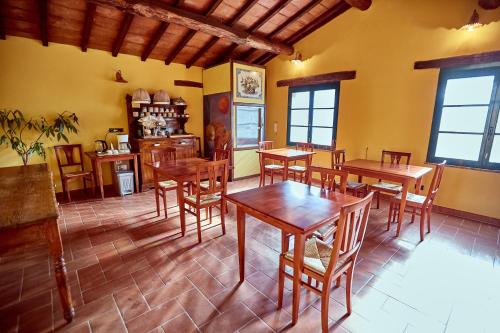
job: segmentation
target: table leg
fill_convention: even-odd
[[[400,206],[398,220],[398,224],[397,228],[396,237],[398,237],[400,233],[401,228],[405,210],[407,194],[408,192],[409,182],[407,179],[403,184],[402,195],[400,203]]]
[[[419,193],[421,189],[422,177],[421,177],[417,179],[416,182],[415,194],[419,194]]]
[[[96,160],[96,177],[99,184],[101,195],[102,200],[104,200],[104,191],[103,182],[102,169],[102,165],[100,160]]]
[[[293,297],[292,320],[292,325],[296,324],[298,317],[299,308],[300,302],[300,291],[301,285],[300,283],[302,275],[303,262],[304,258],[305,236],[302,234],[295,234],[294,241],[294,262],[293,285]]]
[[[158,180],[159,182],[157,170],[153,169],[153,177],[154,183],[155,199],[157,216],[160,216],[160,212],[159,197],[159,187]]]
[[[177,184],[177,199],[179,208],[179,212],[181,228],[181,233],[184,237],[186,228],[185,223],[185,219],[184,198],[184,192],[183,194],[184,189],[184,185],[182,181],[178,181]]]
[[[259,187],[261,187],[265,185],[264,180],[265,182],[265,169],[264,167],[265,161],[264,157],[261,153],[259,160],[260,158],[260,172]]]
[[[244,282],[245,270],[245,213],[243,209],[238,206],[237,209],[237,224],[238,246],[239,266],[240,282]]]
[[[311,165],[312,161],[312,157],[309,157],[312,155],[308,155],[305,161],[306,166],[305,177],[305,183],[308,184],[309,184],[309,169]]]
[[[288,159],[285,159],[284,162],[284,173],[282,178],[284,182],[285,181],[288,180],[288,166],[289,162]]]
[[[135,192],[138,193],[139,193],[139,173],[138,164],[137,155],[134,155],[133,163],[134,163],[135,182]]]
[[[50,252],[53,260],[56,280],[61,302],[63,309],[64,317],[68,323],[72,321],[76,311],[73,308],[71,295],[68,287],[66,269],[63,253],[62,243],[57,222],[55,219],[46,222],[45,230]]]

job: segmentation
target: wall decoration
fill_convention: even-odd
[[[265,69],[261,67],[251,66],[238,63],[233,63],[233,85],[234,101],[242,103],[265,104]]]
[[[204,129],[205,147],[204,149],[206,157],[213,158],[214,149],[224,149],[231,144],[232,135],[231,134],[231,95],[229,91],[224,93],[220,93],[204,96]]]

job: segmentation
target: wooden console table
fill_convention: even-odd
[[[0,168],[0,252],[11,248],[44,239],[48,244],[50,253],[53,259],[55,275],[65,319],[71,323],[75,313],[67,283],[66,270],[61,239],[57,222],[58,210],[54,189],[52,174],[48,169],[47,164],[38,164],[34,165]]]
[[[138,153],[125,153],[113,155],[98,155],[94,152],[86,152],[85,155],[89,157],[91,161],[93,170],[95,174],[95,178],[98,183],[102,199],[104,199],[104,188],[102,172],[102,162],[112,162],[128,160],[133,160],[134,165],[135,187],[135,192],[138,193],[139,191],[139,183],[138,172],[139,174],[138,165]]]

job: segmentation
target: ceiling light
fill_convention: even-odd
[[[302,56],[300,52],[297,52],[295,55],[294,59],[291,60],[292,64],[297,65],[298,65],[302,64],[303,60],[302,61]]]

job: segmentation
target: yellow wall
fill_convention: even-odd
[[[112,57],[109,53],[90,49],[85,53],[76,47],[52,43],[47,47],[43,47],[39,41],[8,36],[7,40],[0,42],[0,108],[20,109],[28,116],[43,115],[50,119],[56,113],[66,110],[76,113],[80,119],[80,134],[70,136],[71,143],[82,143],[85,151],[92,151],[94,147],[93,142],[97,139],[103,139],[109,127],[127,127],[125,95],[140,87],[152,92],[159,89],[164,89],[173,97],[181,96],[186,100],[191,117],[185,129],[199,136],[203,135],[202,90],[198,88],[178,87],[173,84],[175,79],[202,81],[202,69],[194,66],[187,70],[184,65],[174,64],[167,66],[162,61],[154,60],[141,61],[138,57],[126,55]],[[21,159],[4,144],[0,149],[0,167],[12,166],[21,164]],[[48,150],[49,164],[54,172],[59,187],[57,164],[52,150]],[[114,82],[114,74],[116,69],[121,69],[123,76],[130,82],[125,84]],[[111,180],[109,169],[105,168],[106,184]],[[31,163],[43,162],[40,158],[32,158]],[[46,147],[54,146],[55,142],[47,142]]]
[[[481,22],[492,22],[473,33],[455,29],[468,21],[473,9],[477,7],[477,1],[461,0],[414,0],[408,1],[374,0],[370,9],[364,12],[355,9],[351,9],[298,43],[294,46],[306,60],[301,67],[290,63],[289,58],[282,56],[276,58],[267,65],[267,87],[268,98],[266,134],[268,139],[276,140],[276,147],[286,146],[287,99],[288,93],[287,87],[277,88],[276,81],[284,79],[344,70],[357,70],[356,80],[342,81],[341,87],[337,137],[338,146],[347,148],[348,159],[363,158],[368,147],[367,158],[379,160],[381,149],[412,151],[413,164],[423,164],[426,156],[434,106],[439,71],[434,69],[426,70],[412,70],[415,61],[498,50],[500,46],[500,10],[488,11],[478,9]],[[453,168],[449,167],[445,172],[441,189],[436,201],[438,205],[492,217],[500,218],[500,173]],[[329,156],[323,152],[314,158],[314,163],[329,163]],[[272,132],[275,120],[278,124],[278,134]]]
[[[203,70],[203,85],[204,83],[203,92],[204,95],[209,95],[218,93],[227,92],[231,90],[231,66],[229,62]]]

